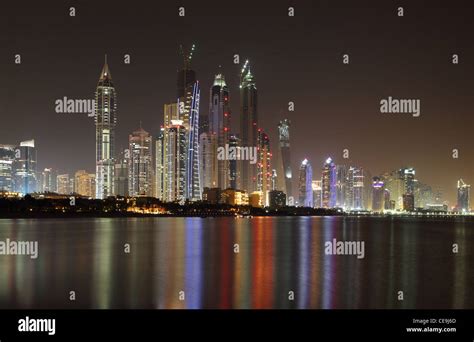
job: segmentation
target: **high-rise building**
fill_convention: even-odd
[[[400,173],[397,171],[391,171],[393,172],[383,174],[383,178],[385,187],[390,193],[390,197],[391,201],[394,201],[396,211],[397,210],[403,210],[403,194],[405,193],[405,189],[404,180],[400,177]]]
[[[57,175],[57,193],[60,194],[68,195],[72,193],[72,190],[70,186],[70,179],[69,174],[61,174]]]
[[[421,182],[417,180],[415,180],[414,187],[414,191],[415,207],[418,208],[426,208],[428,203],[429,204],[433,203],[433,195],[431,186],[428,185]]]
[[[187,147],[187,131],[183,124],[183,120],[172,120],[171,125],[165,128],[165,154],[166,158],[164,174],[164,200],[171,202],[176,201],[183,203],[186,198],[186,159],[188,154]]]
[[[129,191],[128,176],[129,170],[130,154],[129,149],[124,149],[120,154],[115,163],[114,172],[114,194],[117,196],[129,196]]]
[[[347,181],[346,200],[346,208],[353,210],[363,210],[367,209],[366,204],[368,201],[366,197],[367,193],[365,190],[365,186],[366,182],[364,169],[360,167],[350,167],[348,171]]]
[[[219,73],[215,77],[213,85],[210,91],[210,101],[208,121],[208,134],[216,136],[216,151],[211,153],[217,155],[217,147],[225,148],[225,145],[229,143],[230,127],[230,118],[229,91],[223,74]],[[228,188],[230,184],[229,179],[229,161],[226,157],[222,160],[218,160],[217,157],[213,157],[212,162],[217,166],[212,165],[207,169],[213,170],[217,170],[217,182],[216,186],[222,189]],[[204,168],[202,164],[200,165]]]
[[[337,165],[336,168],[336,201],[335,206],[339,208],[345,208],[346,191],[347,185],[347,175],[348,169],[346,165]]]
[[[96,198],[103,199],[114,195],[114,189],[115,154],[115,131],[117,119],[116,114],[117,103],[116,102],[116,94],[106,57],[104,65],[99,78],[95,95],[95,114],[96,136]]]
[[[178,71],[177,84],[178,106],[179,119],[183,122],[182,124],[187,131],[187,157],[185,160],[185,198],[193,201],[202,200],[202,190],[200,182],[199,147],[199,117],[200,89],[199,81],[196,80],[196,75],[195,71],[191,69],[191,62],[195,48],[194,44],[191,50],[187,53],[181,48],[183,59],[183,69]]]
[[[287,194],[287,198],[293,197],[292,188],[292,170],[291,165],[290,142],[290,127],[291,123],[289,119],[285,119],[280,121],[278,126],[279,140],[279,149],[280,163],[282,164],[282,168],[284,179],[284,186],[283,191]]]
[[[191,50],[187,52],[180,45],[180,52],[183,59],[183,69],[178,70],[177,77],[177,94],[178,104],[179,120],[183,120],[183,126],[189,129],[190,123],[191,109],[193,100],[193,96],[195,85],[197,81],[195,71],[191,67],[191,63],[193,55],[195,49],[195,45],[193,43]],[[165,120],[165,126],[169,125],[172,123],[167,123]],[[176,120],[174,117],[170,120]]]
[[[268,135],[261,129],[258,130],[257,147],[257,152],[258,156],[257,161],[257,191],[261,191],[263,198],[263,203],[266,207],[268,204],[268,194],[271,189],[272,183],[271,155],[270,148],[270,141]]]
[[[197,201],[202,199],[202,190],[200,180],[200,169],[201,171],[199,160],[199,112],[200,92],[199,83],[195,82],[193,89],[193,95],[191,105],[190,121],[188,133],[188,156],[186,162],[186,198],[192,201]]]
[[[373,177],[372,188],[372,211],[377,212],[381,212],[385,209],[384,200],[385,202],[385,197],[384,182],[379,178],[381,177]]]
[[[229,161],[229,188],[236,190],[240,185],[238,184],[240,177],[239,173],[239,169],[237,160],[234,159]],[[236,135],[232,134],[229,137],[229,148],[236,148],[240,145],[240,140]]]
[[[312,176],[312,168],[308,160],[304,159],[300,167],[299,178],[299,202],[300,206],[309,207],[313,207],[314,203],[313,202]]]
[[[15,146],[11,145],[0,145],[0,191],[12,192],[14,188],[13,179],[13,166],[15,159]]]
[[[201,162],[200,160],[201,170],[201,183],[204,188],[218,188],[218,173],[217,150],[218,145],[217,140],[217,134],[209,132],[204,132],[200,134],[200,154]]]
[[[457,183],[457,210],[461,212],[470,212],[470,185],[466,184],[462,179],[459,179]]]
[[[75,181],[74,183],[75,187],[74,192],[82,196],[93,198],[96,193],[95,174],[88,173],[86,170],[80,170],[75,173]]]
[[[322,208],[322,181],[320,180],[314,180],[312,181],[313,199],[313,207],[316,208]]]
[[[322,172],[322,206],[325,208],[334,208],[336,205],[336,198],[337,194],[336,187],[336,167],[332,159],[330,157],[325,160]]]
[[[240,133],[240,137],[242,146],[254,147],[257,146],[258,110],[257,112],[257,91],[255,79],[250,70],[249,64],[247,59],[241,71],[240,82]],[[247,160],[242,160],[240,169],[241,184],[242,188],[250,193],[257,189],[257,164],[252,164]]]
[[[40,186],[39,191],[45,193],[51,192],[55,193],[57,190],[57,175],[55,170],[51,168],[46,168],[41,172],[40,179]]]
[[[152,138],[150,134],[141,127],[129,135],[129,153],[130,157],[129,162],[129,170],[128,174],[129,192],[129,196],[145,196],[149,197],[153,196],[153,190],[154,174],[152,160]]]
[[[36,192],[37,182],[37,164],[35,144],[34,140],[20,142],[20,146],[15,149],[15,159],[13,163],[13,177],[14,191],[22,194],[26,194]]]
[[[161,127],[160,132],[156,140],[155,147],[155,197],[161,199],[159,200],[164,200],[164,179],[165,161],[164,157],[165,155],[164,151],[165,147],[164,141],[165,135],[165,131],[164,127]]]
[[[400,177],[404,182],[404,193],[409,194],[414,194],[415,190],[415,169],[413,168],[403,168],[399,170]]]

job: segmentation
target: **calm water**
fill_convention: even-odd
[[[474,221],[465,219],[438,219],[327,217],[282,217],[245,219],[223,218],[153,218],[0,220],[0,240],[36,240],[39,244],[39,258],[34,260],[27,256],[0,256],[0,308],[447,308],[474,308],[474,248]],[[354,256],[325,255],[324,242],[336,240],[365,240],[365,259],[358,259]],[[452,254],[452,243],[459,244],[459,254]],[[70,290],[76,291],[76,302],[69,301]],[[398,290],[404,291],[404,301],[397,301]],[[129,254],[124,253],[124,246],[128,243],[131,249]],[[234,253],[234,244],[239,244],[239,253]],[[294,291],[294,300],[289,300],[289,291]]]

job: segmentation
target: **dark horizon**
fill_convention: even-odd
[[[277,147],[277,126],[279,119],[288,118],[293,122],[290,131],[294,188],[301,160],[308,157],[313,167],[314,178],[319,177],[325,159],[330,155],[339,164],[362,166],[375,175],[406,166],[415,167],[419,181],[441,189],[450,206],[455,205],[456,181],[461,177],[470,185],[474,180],[474,147],[470,139],[474,125],[471,108],[474,52],[471,42],[473,10],[458,1],[450,2],[449,7],[442,1],[412,3],[407,1],[381,4],[314,4],[310,1],[294,2],[274,1],[271,7],[245,0],[224,4],[211,1],[150,5],[143,1],[135,2],[133,7],[113,2],[96,3],[92,1],[22,5],[7,3],[2,13],[5,50],[0,57],[0,73],[7,76],[0,80],[1,144],[16,144],[24,140],[35,139],[38,155],[38,170],[47,167],[70,173],[80,169],[95,171],[95,130],[93,119],[81,114],[56,114],[54,101],[61,98],[92,99],[106,54],[117,93],[117,150],[127,147],[129,134],[141,125],[155,138],[163,121],[163,105],[176,100],[176,73],[182,62],[178,54],[179,44],[188,47],[195,42],[197,47],[191,64],[201,84],[201,113],[209,110],[209,91],[215,74],[222,70],[229,87],[232,112],[232,132],[238,132],[239,103],[238,76],[240,65],[233,65],[233,55],[238,52],[242,62],[249,58],[258,89],[260,125],[269,135],[272,151]],[[421,99],[421,117],[415,118],[406,114],[380,114],[379,100],[389,97]],[[341,56],[346,53],[350,55],[350,65],[343,65]],[[185,6],[186,17],[178,18],[178,6]],[[295,101],[295,112],[287,113],[288,101]],[[459,64],[453,65],[450,59],[453,53],[459,54]],[[131,65],[123,64],[123,54],[131,54]],[[287,17],[288,6],[295,6],[295,17]],[[13,56],[21,53],[22,64],[15,65]],[[342,150],[348,148],[351,158],[342,160]],[[452,159],[452,148],[459,148],[459,159]],[[69,6],[76,7],[76,17],[69,17]],[[404,17],[397,17],[398,6],[404,7]]]

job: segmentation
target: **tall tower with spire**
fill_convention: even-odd
[[[115,141],[116,113],[116,94],[111,75],[107,61],[107,55],[105,55],[105,62],[98,81],[95,96],[95,114],[96,136],[96,198],[103,199],[114,195],[114,177],[115,155]]]
[[[250,70],[250,66],[248,60],[247,60],[242,68],[240,76],[240,112],[241,116],[240,120],[241,146],[257,147],[258,129],[257,95],[257,91],[255,79]],[[252,164],[247,160],[240,161],[240,174],[241,178],[240,185],[242,188],[250,193],[257,190],[257,168],[256,164]]]
[[[187,133],[187,150],[185,186],[185,198],[192,201],[202,200],[202,194],[200,174],[199,149],[199,118],[200,88],[199,81],[197,81],[195,71],[191,69],[191,62],[195,48],[194,43],[190,51],[186,53],[181,46],[181,53],[183,57],[183,69],[178,71],[177,84],[178,109],[179,117],[182,121]]]
[[[215,77],[213,85],[210,90],[209,130],[209,134],[216,137],[217,145],[219,147],[225,148],[225,145],[229,143],[230,125],[230,116],[229,91],[223,74],[219,72]],[[229,160],[217,160],[217,157],[213,159],[213,163],[217,163],[217,187],[218,187],[224,190],[230,187]]]

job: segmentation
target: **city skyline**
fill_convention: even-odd
[[[414,167],[422,181],[434,187],[441,186],[450,205],[456,204],[456,183],[460,178],[471,184],[474,165],[468,137],[472,126],[468,98],[470,91],[467,82],[472,74],[472,64],[468,60],[472,50],[435,42],[443,53],[435,52],[429,39],[424,41],[424,48],[404,50],[404,44],[392,46],[392,54],[381,56],[378,52],[375,36],[397,32],[411,46],[417,39],[403,34],[405,29],[391,18],[382,32],[363,40],[358,36],[363,30],[358,26],[352,35],[342,26],[332,37],[343,37],[344,44],[325,44],[323,40],[316,40],[324,48],[300,50],[305,41],[299,33],[304,32],[301,24],[290,27],[287,33],[278,31],[279,38],[269,39],[266,47],[257,47],[256,39],[269,31],[262,29],[272,16],[282,20],[288,19],[275,8],[270,9],[267,18],[263,8],[253,6],[257,18],[263,17],[254,31],[255,37],[246,41],[242,38],[249,29],[240,27],[240,35],[233,29],[223,47],[213,48],[213,39],[203,33],[209,26],[201,21],[197,33],[185,32],[194,15],[202,19],[205,10],[191,4],[184,4],[189,10],[176,37],[151,44],[133,44],[130,40],[133,34],[120,29],[116,20],[110,23],[132,48],[126,50],[123,45],[113,46],[113,41],[87,49],[87,58],[71,59],[63,52],[48,57],[51,63],[42,62],[42,69],[33,71],[32,60],[43,61],[42,55],[46,51],[33,51],[34,42],[26,36],[23,44],[7,44],[10,54],[1,65],[11,83],[0,88],[6,90],[0,97],[4,123],[1,128],[2,144],[14,144],[34,138],[38,152],[38,170],[48,167],[72,174],[83,169],[92,172],[94,164],[90,159],[91,138],[91,120],[87,116],[54,113],[54,100],[64,97],[92,99],[92,92],[106,51],[118,94],[117,149],[124,149],[128,144],[128,136],[142,120],[144,128],[155,138],[159,133],[163,104],[172,102],[176,90],[173,85],[174,74],[179,65],[176,48],[181,43],[185,46],[196,39],[198,48],[193,64],[201,84],[201,111],[208,111],[207,102],[210,86],[216,74],[221,72],[225,75],[230,94],[231,113],[239,113],[238,74],[243,61],[248,57],[258,83],[260,125],[270,137],[273,153],[277,145],[277,123],[287,117],[292,123],[291,153],[293,176],[304,157],[310,159],[316,178],[320,175],[322,162],[331,155],[338,164],[363,166],[376,175],[406,167]],[[391,96],[421,97],[422,109],[420,118],[380,114],[378,106],[380,99]],[[374,89],[382,84],[375,78],[368,87],[362,87],[366,94],[352,86],[366,71],[374,75],[373,67],[366,65],[371,61],[377,64],[376,71],[389,80],[382,90]],[[400,19],[406,25],[413,27],[415,14],[434,22],[440,12],[434,9],[423,10],[414,5],[408,6],[405,17]],[[372,26],[383,21],[384,16],[392,15],[395,7],[380,5],[380,16],[370,21]],[[348,9],[336,14],[324,7],[323,14],[330,15],[338,24],[349,17]],[[456,33],[462,40],[463,30],[444,23],[442,34]],[[406,69],[406,74],[419,78],[414,86],[394,73]],[[302,3],[295,13],[309,20],[308,3]],[[31,100],[24,104],[15,94],[20,85]],[[430,71],[433,66],[441,70],[439,81],[433,83]],[[81,55],[68,40],[58,41],[59,45]],[[58,86],[65,69],[73,82]],[[329,77],[328,71],[317,75],[317,71],[330,66],[334,81],[324,83]],[[354,41],[367,42],[364,48],[347,45],[351,36]],[[48,74],[48,87],[38,89],[39,79]],[[16,12],[15,16],[26,16],[35,22],[32,11],[28,8],[24,13]],[[347,51],[352,59],[349,65],[342,65],[342,54]],[[451,53],[460,53],[460,65],[451,63]],[[22,64],[14,65],[12,56],[21,52]],[[341,157],[345,147],[351,152],[347,164]],[[239,127],[238,115],[232,115],[231,127]],[[123,64],[123,55],[130,52],[131,65]],[[234,66],[232,56],[239,52],[241,63]],[[459,159],[452,159],[452,148],[459,148]],[[456,84],[456,94],[441,84]],[[39,25],[39,35],[48,33],[49,28]],[[294,113],[287,110],[289,100],[295,103]],[[17,125],[22,122],[21,130],[7,129],[8,125]],[[422,91],[423,85],[429,85],[430,96]],[[243,11],[238,11],[228,18],[237,18]],[[20,38],[23,30],[12,23],[12,27],[19,30]],[[414,63],[398,63],[409,58]],[[311,15],[322,15],[309,8]],[[363,10],[356,10],[355,15],[363,15]],[[115,11],[124,15],[119,5]],[[304,51],[309,56],[301,56],[298,51]],[[80,40],[76,31],[71,34]],[[24,84],[26,74],[30,82]],[[158,55],[161,62],[153,60]],[[176,9],[171,6],[163,11]],[[95,39],[86,33],[87,39]]]

